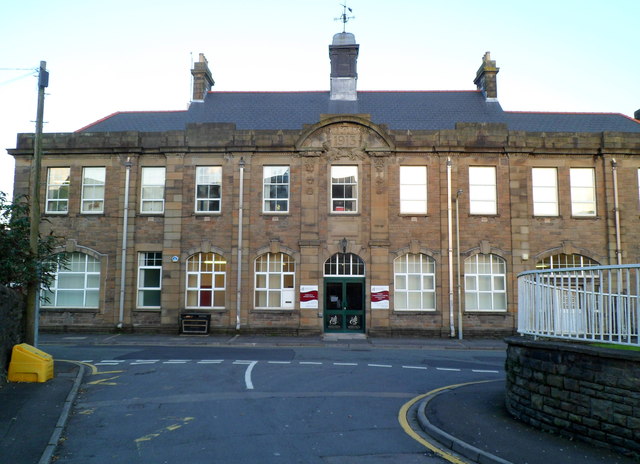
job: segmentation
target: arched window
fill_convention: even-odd
[[[295,270],[295,263],[292,257],[283,253],[266,253],[255,259],[255,307],[267,309],[293,308],[294,302]]]
[[[536,265],[536,269],[540,270],[549,269],[555,269],[599,266],[598,262],[580,254],[569,254],[562,253],[550,256],[539,261]]]
[[[41,306],[56,308],[99,308],[100,276],[100,260],[80,252],[66,253],[66,263],[59,266],[55,273],[54,279],[48,289],[43,289],[41,295]]]
[[[328,259],[325,263],[324,276],[341,276],[364,277],[365,271],[364,261],[358,256],[352,253],[336,253]]]
[[[491,254],[487,255],[478,254],[465,259],[464,266],[465,288],[465,311],[506,311],[507,307],[506,284],[506,261],[499,256]]]
[[[424,254],[407,254],[394,259],[394,308],[397,310],[435,310],[435,260]]]
[[[187,308],[225,308],[226,277],[226,260],[221,256],[215,253],[197,253],[188,258],[187,263],[187,279],[186,304]]]

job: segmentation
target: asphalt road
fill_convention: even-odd
[[[416,396],[438,387],[479,380],[503,378],[504,351],[470,351],[357,348],[352,349],[307,347],[283,348],[264,347],[256,348],[192,346],[109,346],[49,345],[46,350],[57,359],[82,361],[95,366],[92,374],[87,376],[67,427],[64,440],[57,450],[55,462],[68,464],[127,463],[307,463],[338,464],[445,463],[412,439],[398,423],[398,412],[402,406]]]

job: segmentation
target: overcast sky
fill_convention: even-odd
[[[3,149],[15,147],[17,132],[34,132],[38,84],[34,71],[44,59],[51,74],[45,104],[45,132],[71,132],[117,111],[186,110],[191,94],[191,62],[204,52],[216,82],[214,90],[226,91],[237,90],[329,90],[329,47],[333,34],[342,31],[342,23],[333,20],[343,13],[340,0],[180,0],[55,0],[6,0],[0,6],[0,182],[0,191],[12,192],[13,160]],[[505,111],[615,112],[631,116],[640,108],[640,49],[638,40],[640,0],[484,0],[348,0],[354,18],[346,26],[360,44],[358,90],[472,90],[475,74],[486,50],[498,64],[498,98]]]

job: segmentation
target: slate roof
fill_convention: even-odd
[[[192,102],[187,111],[152,112],[123,112],[115,113],[79,130],[78,132],[106,132],[135,131],[154,132],[176,130],[184,130],[187,123],[234,123],[239,130],[301,130],[303,125],[318,123],[321,114],[370,114],[372,122],[386,126],[393,130],[431,130],[454,129],[457,122],[504,123],[511,130],[539,132],[640,132],[640,123],[621,114],[605,113],[565,113],[505,112],[498,102],[486,101],[480,91],[360,91],[356,102],[332,102],[329,98],[329,92],[211,92],[207,93],[205,100]]]
[[[151,112],[117,112],[82,128],[75,132],[117,132],[128,131],[159,132],[171,130],[184,130],[187,111],[155,111]]]

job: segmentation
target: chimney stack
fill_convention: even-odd
[[[490,52],[486,52],[483,58],[483,62],[477,72],[474,82],[479,90],[481,90],[487,101],[497,101],[497,74],[499,71],[495,61],[491,59]]]
[[[210,70],[208,66],[208,62],[203,53],[199,53],[199,61],[195,63],[191,73],[193,77],[193,92],[192,101],[203,101],[208,91],[210,91],[215,83]]]
[[[355,36],[350,33],[343,32],[334,35],[332,45],[329,46],[329,50],[331,65],[331,75],[330,100],[357,101],[357,92],[356,88],[357,78],[357,59],[359,50],[359,46],[355,41]]]

